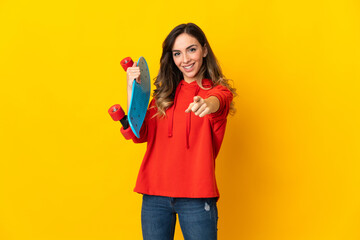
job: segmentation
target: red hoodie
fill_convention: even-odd
[[[151,118],[157,111],[154,99],[150,102],[143,125],[140,131],[140,139],[135,136],[130,127],[125,130],[121,127],[121,132],[126,139],[131,139],[136,143],[147,142],[147,149],[141,166],[139,172],[136,185],[134,191],[139,193],[171,197],[204,198],[219,197],[219,193],[216,182],[215,173],[215,160],[218,154],[224,136],[228,114],[233,95],[226,87],[219,85],[212,87],[212,82],[204,78],[202,83],[204,88],[213,87],[209,90],[200,89],[196,81],[189,83],[182,80],[177,87],[174,100],[174,104],[166,110],[166,117],[162,118],[157,117]],[[194,96],[199,96],[205,99],[211,96],[216,96],[219,100],[220,106],[217,112],[200,117],[193,114],[193,112],[185,113]]]

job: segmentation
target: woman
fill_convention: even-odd
[[[172,30],[163,43],[163,51],[160,62],[160,71],[154,82],[156,87],[138,138],[134,135],[130,128],[120,130],[126,139],[131,139],[136,143],[147,142],[147,149],[139,173],[134,191],[143,194],[143,200],[141,217],[143,236],[145,240],[166,240],[173,239],[177,213],[185,240],[217,239],[217,222],[218,218],[217,205],[219,194],[215,177],[215,160],[218,154],[224,135],[228,112],[233,111],[232,102],[235,91],[224,77],[203,31],[196,25],[192,23],[178,25]],[[140,71],[135,62],[133,66],[127,69],[128,91],[128,99],[130,99],[133,79],[139,82]]]

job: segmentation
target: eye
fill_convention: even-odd
[[[176,52],[172,55],[175,57],[179,55],[181,53],[177,52]]]
[[[190,51],[191,52],[195,52],[196,50],[196,48],[190,48],[189,52]]]

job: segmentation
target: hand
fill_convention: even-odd
[[[136,62],[134,62],[133,66],[127,68],[127,84],[128,88],[132,89],[132,85],[135,78],[136,82],[140,84],[141,83],[140,76],[140,68],[138,67]]]
[[[128,105],[128,110],[129,112],[129,108],[132,94],[132,88],[134,80],[135,79],[137,83],[141,84],[140,77],[140,68],[138,67],[136,62],[134,62],[133,66],[127,68],[127,93],[128,101],[127,107]]]
[[[194,102],[190,103],[189,107],[184,111],[187,112],[187,113],[193,111],[196,116],[203,117],[208,114],[214,113],[215,112],[219,109],[220,105],[220,103],[217,97],[213,96],[208,97],[210,98],[204,99],[199,96],[195,96],[194,98]]]

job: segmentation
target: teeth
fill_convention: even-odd
[[[187,67],[183,67],[186,69],[190,69],[194,64],[191,65]]]

